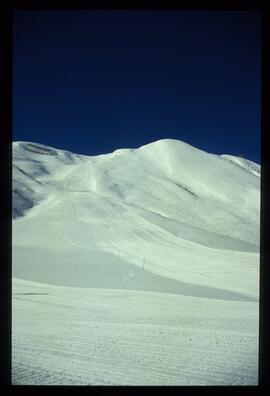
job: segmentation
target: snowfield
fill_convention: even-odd
[[[259,273],[260,166],[245,159],[228,155],[209,154],[180,141],[165,139],[134,149],[120,149],[110,154],[88,157],[30,142],[13,142],[13,245],[12,260],[13,282],[12,336],[12,380],[14,384],[137,385],[256,385],[258,381]]]
[[[256,385],[258,373],[258,316],[257,303],[221,300],[153,292],[86,288],[62,287],[20,280],[15,280],[13,286],[14,291],[13,314],[13,384],[140,385]]]

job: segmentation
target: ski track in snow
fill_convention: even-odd
[[[257,303],[220,301],[148,292],[57,287],[14,279],[13,284],[16,294],[13,298],[13,357],[12,372],[13,384],[143,385],[256,385],[258,365]],[[33,295],[26,295],[24,291],[31,291]]]
[[[250,161],[227,155],[217,156],[206,153],[182,142],[166,139],[144,146],[136,150],[120,149],[111,154],[89,157],[26,142],[13,143],[13,172],[14,208],[12,266],[13,275],[12,324],[12,384],[99,385],[256,385],[258,381],[258,338],[260,167]]]

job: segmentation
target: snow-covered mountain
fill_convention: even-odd
[[[57,235],[63,244],[119,254],[129,262],[141,267],[144,259],[151,272],[185,281],[190,281],[190,272],[198,268],[192,276],[192,283],[205,284],[202,261],[207,262],[215,273],[221,268],[216,256],[221,255],[224,259],[229,255],[229,266],[233,265],[231,255],[237,255],[237,269],[247,252],[259,252],[260,176],[260,166],[248,160],[227,155],[217,156],[197,149],[181,141],[165,139],[143,146],[138,149],[120,149],[110,154],[88,157],[34,143],[13,142],[13,212],[16,219],[14,226],[14,244],[53,248]],[[218,286],[219,280],[215,276],[214,285]],[[29,225],[31,233],[24,231]]]
[[[41,282],[60,295],[59,285],[72,288],[91,288],[91,296],[106,290],[101,298],[118,301],[111,315],[117,315],[123,308],[122,292],[129,301],[147,301],[142,314],[147,318],[155,312],[145,307],[157,298],[156,307],[167,299],[174,303],[185,318],[184,306],[200,307],[205,316],[210,303],[213,315],[217,317],[221,306],[219,301],[225,301],[221,313],[228,319],[218,319],[220,329],[231,322],[232,333],[228,330],[228,340],[235,340],[232,335],[247,320],[252,324],[247,326],[252,335],[244,348],[252,348],[252,370],[245,374],[243,384],[256,383],[256,359],[257,343],[256,339],[259,287],[260,166],[249,160],[229,155],[216,155],[207,153],[181,141],[165,139],[134,149],[120,149],[108,154],[96,156],[85,156],[31,142],[13,142],[13,277],[17,278],[16,289],[22,293],[26,290],[43,290],[44,286],[32,285],[29,281]],[[190,368],[191,373],[181,379],[160,374],[153,380],[149,376],[142,384],[170,383],[175,384],[201,384]],[[226,366],[229,374],[216,382],[209,379],[215,369],[210,362],[209,371],[201,383],[238,383],[234,376],[239,368],[233,369]],[[30,311],[17,304],[21,326]],[[166,326],[178,320],[172,310],[168,310]],[[22,342],[18,341],[15,353],[17,364],[26,358],[17,359]],[[136,384],[136,376],[130,372],[127,383]],[[211,327],[200,324],[202,333]],[[101,382],[93,380],[95,384],[101,383],[108,374],[103,375]],[[140,292],[145,294],[130,294],[131,290]],[[234,344],[230,344],[230,350],[237,350]],[[72,383],[81,383],[77,378]],[[113,367],[108,363],[109,371]]]

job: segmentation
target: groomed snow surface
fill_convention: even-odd
[[[30,142],[13,142],[13,237],[12,378],[13,384],[134,385],[254,385],[258,384],[259,269],[260,166],[245,159],[228,155],[209,154],[180,141],[165,139],[134,149],[120,149],[110,154],[88,157]]]

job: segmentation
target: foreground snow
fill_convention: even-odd
[[[254,302],[228,301],[161,293],[123,290],[72,288],[56,286],[13,279],[13,357],[12,372],[13,384],[136,385],[256,385],[258,373],[258,304]]]
[[[13,274],[12,377],[14,384],[54,384],[203,385],[258,384],[258,345],[260,166],[250,161],[228,155],[219,156],[206,153],[180,141],[163,140],[135,149],[122,149],[106,155],[88,157],[27,142],[14,142],[13,147],[13,234],[12,267]]]

